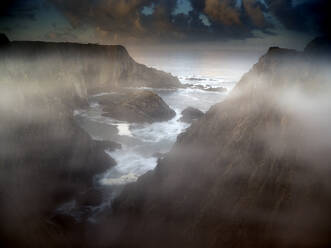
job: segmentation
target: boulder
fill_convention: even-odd
[[[170,108],[163,100],[160,96],[149,90],[137,90],[133,91],[122,91],[119,93],[110,94],[97,97],[97,99],[102,106],[104,111],[104,116],[110,117],[118,120],[130,122],[141,123],[147,122],[148,123],[156,122],[165,121],[172,119],[175,115],[175,111]]]
[[[201,118],[204,114],[203,112],[198,109],[191,107],[187,107],[189,108],[184,109],[181,114],[182,114],[182,118],[181,116],[180,121],[184,122],[191,123],[195,120]]]

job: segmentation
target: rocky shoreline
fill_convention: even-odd
[[[79,237],[88,223],[77,223],[72,217],[61,214],[54,215],[54,211],[60,204],[74,200],[83,207],[100,203],[99,192],[93,190],[94,176],[101,173],[115,165],[115,161],[105,153],[105,149],[117,149],[121,146],[113,142],[95,141],[78,125],[73,116],[74,110],[87,108],[89,95],[127,86],[173,88],[180,86],[178,79],[167,73],[138,64],[129,55],[123,46],[104,46],[88,44],[33,42],[10,42],[3,34],[1,38],[0,55],[0,72],[2,76],[0,87],[0,138],[0,216],[3,221],[0,227],[0,245],[4,247],[66,247],[81,242]],[[169,116],[173,113],[167,109]]]
[[[233,91],[225,101],[214,106],[184,133],[178,136],[177,141],[171,151],[159,159],[157,167],[139,178],[137,182],[127,185],[122,193],[114,202],[108,219],[104,219],[97,229],[100,244],[106,243],[114,246],[129,247],[298,247],[325,247],[329,245],[330,216],[329,211],[331,186],[328,179],[330,175],[330,144],[320,136],[313,138],[310,133],[326,135],[329,125],[318,126],[318,130],[306,132],[308,121],[298,122],[307,113],[301,113],[295,94],[289,100],[288,95],[294,88],[296,93],[304,94],[305,100],[318,104],[321,97],[330,90],[328,74],[309,54],[281,48],[271,48],[248,73],[244,75]],[[316,120],[323,117],[327,107],[321,104],[318,110],[322,113],[321,117],[315,116]],[[103,230],[107,230],[105,237],[101,234]],[[315,145],[323,147],[315,149]]]
[[[245,74],[225,101],[214,106],[205,114],[189,108],[186,120],[193,123],[184,133],[178,136],[176,144],[168,154],[154,154],[158,159],[158,167],[138,178],[137,182],[126,185],[123,192],[115,199],[111,208],[102,212],[97,224],[85,220],[80,222],[65,214],[54,214],[54,210],[61,204],[73,200],[82,208],[100,204],[102,196],[93,186],[93,177],[115,165],[115,161],[105,153],[105,149],[119,149],[120,145],[114,142],[93,140],[75,121],[73,115],[74,110],[87,108],[89,97],[95,94],[117,90],[123,87],[149,87],[173,89],[182,86],[177,79],[169,74],[135,63],[123,46],[101,46],[93,44],[85,44],[32,42],[10,42],[1,36],[0,71],[2,76],[0,87],[0,216],[2,220],[0,227],[0,245],[4,247],[245,247],[329,247],[330,213],[330,147],[327,141],[320,150],[308,144],[315,139],[309,136],[305,125],[296,114],[297,108],[291,109],[291,101],[280,102],[276,96],[282,95],[289,85],[299,89],[309,96],[319,96],[328,89],[324,83],[329,81],[328,75],[318,67],[310,53],[272,47],[249,72]],[[120,98],[108,95],[97,97],[108,116],[134,122],[151,122],[171,119],[174,113],[156,94],[144,90],[137,92],[126,92]],[[328,133],[328,125],[321,125],[319,132]],[[317,49],[313,43],[309,47]]]

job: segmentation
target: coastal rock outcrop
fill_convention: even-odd
[[[191,123],[195,120],[199,119],[200,118],[204,115],[204,113],[198,109],[192,107],[188,107],[181,112],[182,116],[180,119],[180,121],[184,122]]]
[[[119,120],[140,123],[145,122],[149,123],[156,122],[165,121],[169,120],[175,116],[175,111],[170,108],[163,100],[163,99],[156,94],[149,90],[128,90],[126,91],[122,91],[118,93],[114,93],[100,96],[96,98],[99,103],[103,106],[104,113],[103,115]]]
[[[30,63],[38,63],[41,67],[30,68],[26,73],[38,75],[38,79],[44,77],[49,81],[56,81],[56,86],[64,86],[61,84],[72,84],[81,94],[90,95],[124,87],[140,87],[163,88],[176,88],[182,86],[177,78],[170,74],[135,62],[124,47],[120,45],[107,45],[89,44],[67,43],[58,43],[33,41],[13,41],[7,46],[0,50],[0,57],[19,61],[18,65],[12,66],[22,71],[28,67]]]
[[[79,204],[98,204],[100,200],[100,192],[92,191],[94,176],[101,173],[115,165],[115,161],[104,152],[105,149],[116,149],[121,146],[112,142],[95,141],[78,125],[73,116],[74,110],[88,107],[88,97],[92,94],[115,88],[131,86],[166,87],[176,87],[179,83],[178,79],[166,73],[136,63],[122,46],[105,46],[89,44],[34,42],[9,42],[3,35],[0,42],[8,44],[0,47],[0,188],[0,215],[2,222],[0,226],[0,247],[70,247],[74,246],[81,247],[81,234],[84,224],[76,223],[74,218],[61,214],[54,218],[54,210],[61,204],[76,199]],[[61,222],[69,227],[62,230]]]
[[[329,132],[330,120],[326,117],[327,109],[323,96],[330,89],[320,78],[314,67],[314,62],[307,60],[305,54],[291,50],[272,48],[259,61],[241,80],[225,101],[214,106],[199,120],[193,123],[187,131],[179,136],[174,147],[163,159],[159,160],[156,169],[145,174],[135,183],[127,185],[121,195],[114,201],[109,219],[104,221],[98,231],[107,230],[102,242],[125,247],[266,247],[326,247],[330,245],[328,232],[331,222],[329,211],[331,186],[329,180],[331,173],[330,141],[324,136]],[[317,107],[319,115],[314,112],[314,122],[309,121],[305,101]]]
[[[6,35],[2,33],[0,33],[0,46],[9,44],[10,42],[10,41]]]
[[[307,45],[305,49],[305,53],[307,53],[311,55],[324,56],[322,57],[330,56],[331,52],[331,37],[323,36],[325,37],[318,37],[313,40]]]

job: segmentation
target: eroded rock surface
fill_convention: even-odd
[[[182,118],[181,116],[180,121],[184,122],[191,123],[195,120],[199,119],[200,118],[204,115],[204,113],[198,109],[191,107],[187,107],[189,108],[184,109],[181,114],[182,114]]]
[[[104,115],[119,120],[131,122],[141,123],[145,122],[150,123],[155,122],[166,121],[171,119],[175,116],[175,112],[165,103],[161,97],[149,90],[137,90],[133,91],[122,91],[122,92],[104,95],[96,98],[103,107]]]
[[[225,101],[212,107],[200,120],[196,122],[184,133],[179,136],[173,149],[164,158],[159,160],[156,169],[145,174],[135,183],[128,185],[114,203],[111,216],[100,226],[108,230],[104,242],[117,246],[154,247],[324,247],[330,246],[329,234],[330,226],[331,187],[330,182],[331,168],[330,143],[325,135],[329,132],[330,120],[325,118],[328,107],[324,92],[329,92],[327,72],[323,71],[303,53],[279,48],[271,48],[248,73],[244,75],[234,90]],[[313,124],[305,106],[304,102],[309,102],[311,106],[316,106]]]

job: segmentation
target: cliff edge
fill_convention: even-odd
[[[115,201],[108,221],[103,221],[102,228],[97,231],[101,237],[98,241],[122,247],[289,247],[325,247],[331,244],[327,233],[330,228],[331,185],[328,179],[331,174],[330,161],[331,163],[329,135],[330,119],[326,118],[329,106],[327,99],[330,92],[329,84],[324,83],[331,78],[317,72],[314,60],[307,59],[307,54],[280,48],[271,48],[248,73],[244,75],[234,90],[225,101],[214,106],[199,120],[194,123],[187,131],[179,136],[173,148],[164,158],[159,160],[157,168],[145,174],[135,183],[128,185],[123,192]]]

